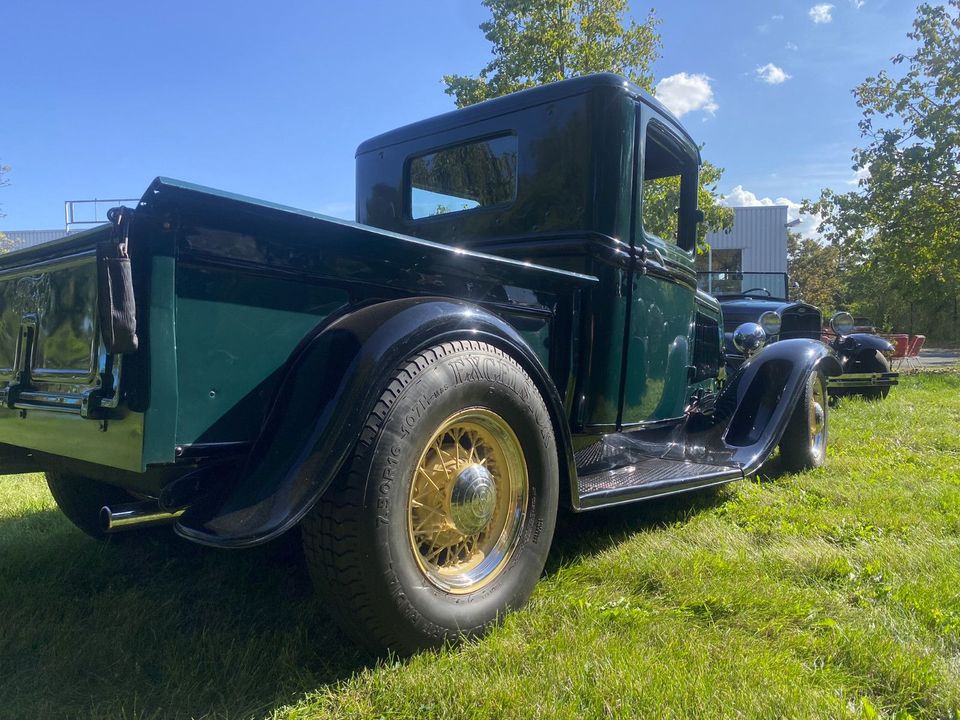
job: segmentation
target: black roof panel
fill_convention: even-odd
[[[357,156],[392,145],[431,135],[444,130],[480,121],[529,107],[555,101],[601,88],[617,88],[642,102],[664,117],[678,132],[696,146],[695,141],[669,110],[653,96],[621,76],[611,73],[598,73],[551,83],[531,88],[429,118],[380,134],[361,143],[356,152]]]

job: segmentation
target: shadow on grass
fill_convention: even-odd
[[[769,483],[782,479],[788,472],[781,467],[779,453],[765,464],[760,472],[748,479],[622,506],[576,514],[562,511],[558,521],[557,530],[546,569],[548,575],[565,565],[585,559],[621,542],[634,533],[664,528],[685,522],[728,501],[732,495],[737,482],[752,482]]]
[[[166,529],[132,535],[119,542],[98,543],[76,532],[56,511],[45,511],[0,521],[0,694],[3,717],[246,717],[269,714],[272,709],[297,700],[305,693],[337,682],[374,663],[341,635],[315,598],[294,536],[242,553],[206,549],[178,539]]]
[[[376,663],[342,635],[316,599],[299,550],[299,535],[294,533],[266,546],[240,552],[207,549],[176,538],[167,528],[135,533],[104,544],[90,540],[71,527],[58,511],[43,511],[0,520],[0,682],[4,717],[250,717],[268,715],[277,707],[298,701],[304,694],[331,686]],[[679,524],[726,501],[731,495],[730,485],[617,508],[561,517],[546,573],[600,552],[633,533]],[[774,464],[763,477],[768,481],[779,473]]]

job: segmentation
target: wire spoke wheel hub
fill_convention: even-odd
[[[469,408],[456,413],[442,423],[423,448],[411,486],[408,507],[408,532],[412,554],[427,580],[442,591],[455,594],[472,593],[490,583],[506,566],[518,542],[527,504],[528,482],[524,453],[514,432],[502,417],[486,408]]]

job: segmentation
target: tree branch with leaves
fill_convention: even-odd
[[[476,76],[444,75],[446,91],[460,108],[534,86],[598,72],[615,72],[647,91],[652,91],[654,84],[652,65],[659,56],[661,41],[657,28],[660,22],[651,9],[642,23],[627,19],[629,0],[483,0],[483,4],[490,12],[490,19],[479,25],[491,45],[493,58]],[[700,227],[698,237],[701,242],[708,231],[729,230],[734,222],[732,209],[721,206],[717,188],[723,170],[705,161],[700,172],[699,207],[704,211],[705,221]],[[676,223],[673,211],[679,192],[679,184],[674,193],[666,186],[654,200],[664,204],[662,215]]]
[[[960,333],[957,310],[960,287],[960,0],[950,0],[945,5],[920,4],[909,37],[917,45],[912,53],[895,55],[891,64],[903,73],[885,70],[867,79],[852,91],[863,114],[858,127],[866,144],[853,152],[853,169],[863,176],[854,192],[838,193],[826,188],[816,203],[805,202],[805,211],[822,214],[821,234],[838,249],[853,278],[852,297],[885,313],[900,329],[942,332],[936,313],[952,315],[954,338]],[[916,319],[916,327],[907,327]]]

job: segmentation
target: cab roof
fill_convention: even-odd
[[[357,156],[397,144],[432,135],[440,131],[474,123],[537,105],[549,103],[602,88],[619,90],[649,107],[692,145],[700,161],[698,145],[674,115],[656,98],[627,79],[614,73],[598,73],[555,82],[523,90],[409,124],[373,137],[360,144],[356,152]]]

